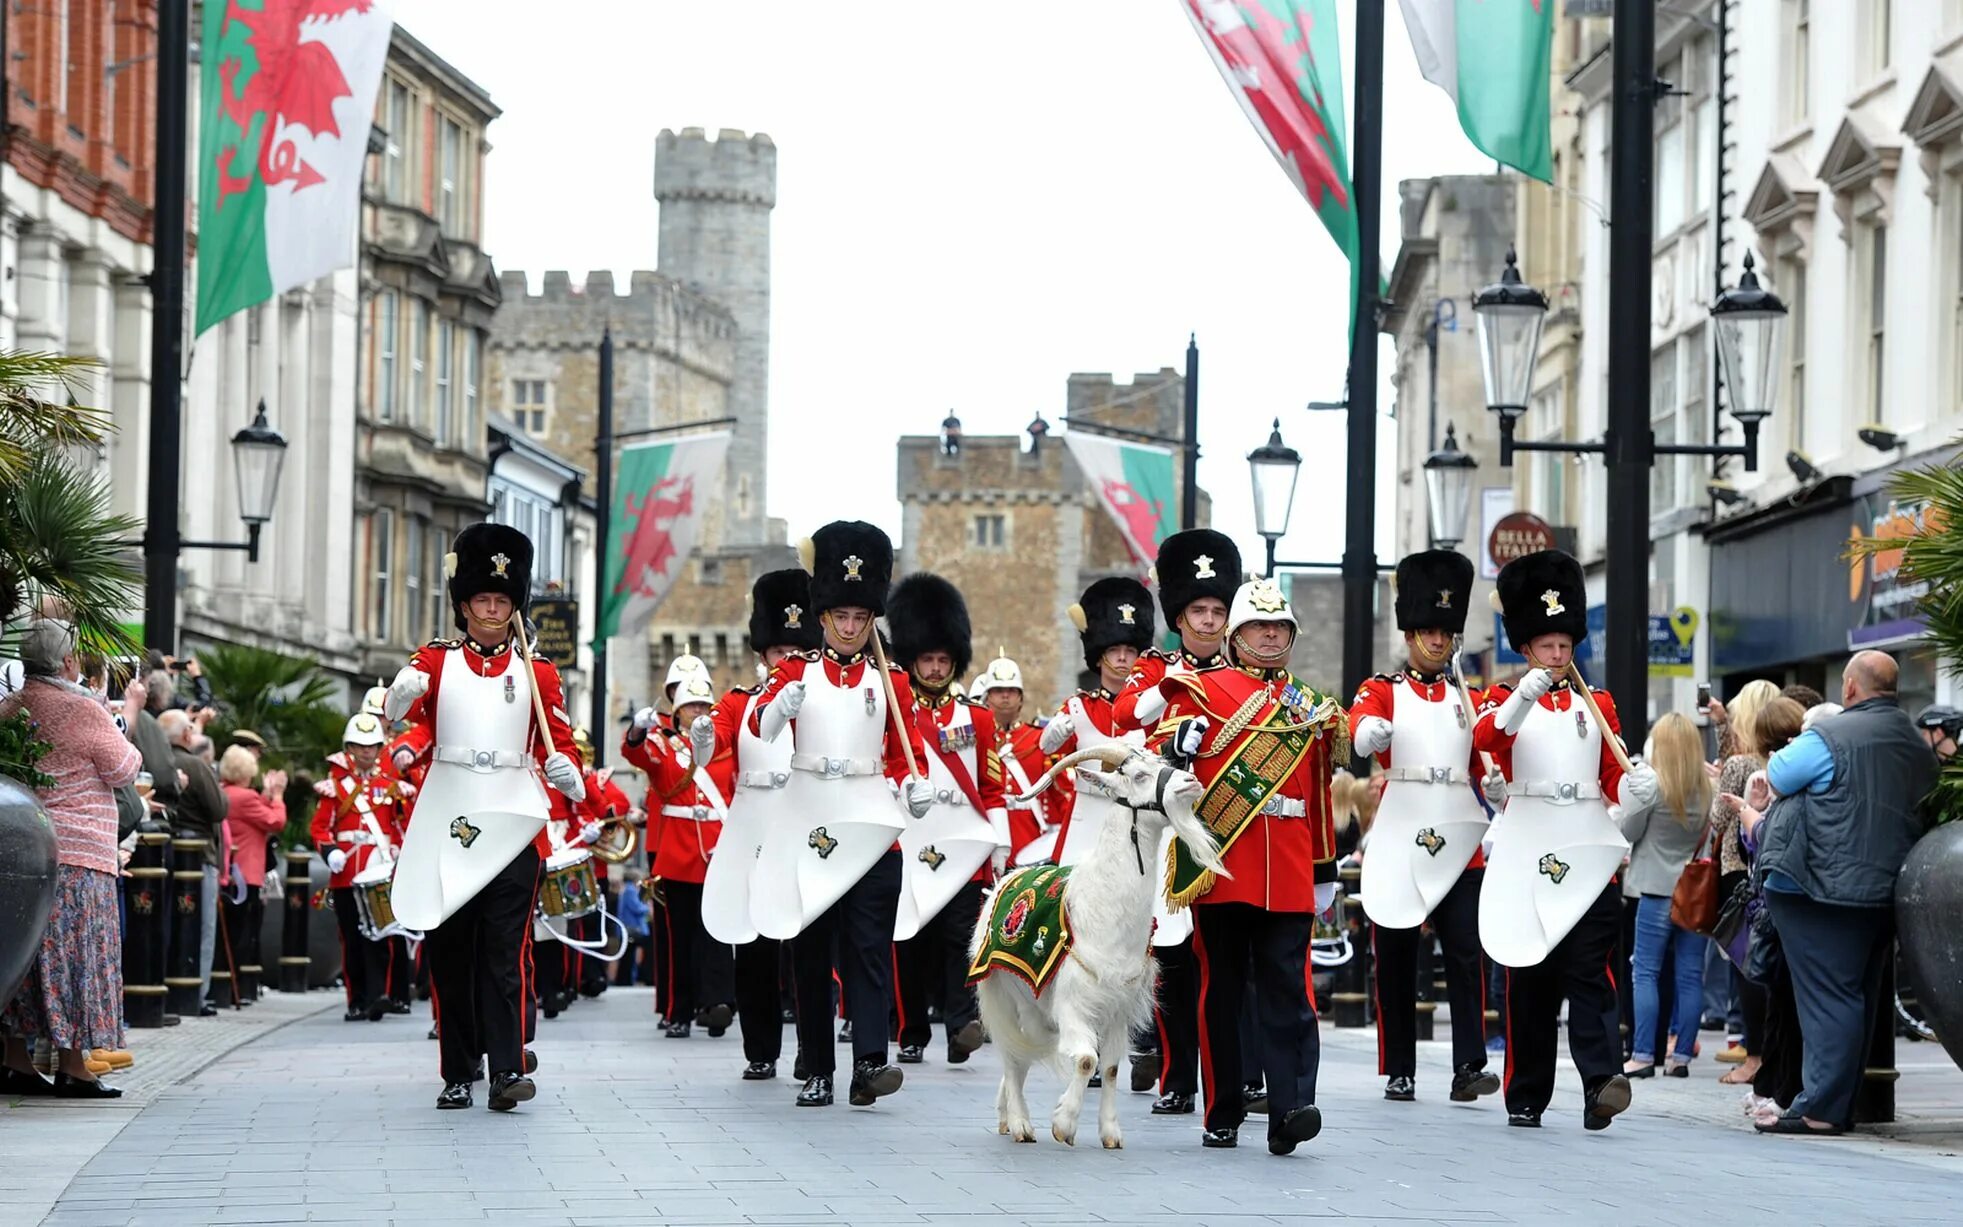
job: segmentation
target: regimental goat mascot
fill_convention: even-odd
[[[1036,1140],[1023,1087],[1031,1066],[1051,1061],[1065,1077],[1065,1088],[1051,1115],[1052,1136],[1074,1146],[1088,1080],[1102,1069],[1098,1135],[1106,1150],[1123,1147],[1117,1109],[1117,1066],[1132,1030],[1149,1020],[1157,971],[1150,946],[1154,907],[1164,891],[1161,840],[1168,827],[1199,863],[1223,876],[1227,875],[1212,837],[1193,812],[1203,790],[1194,776],[1141,749],[1112,743],[1068,754],[1035,782],[1028,797],[1044,792],[1060,773],[1089,763],[1074,776],[1080,791],[1109,798],[1124,810],[1103,823],[1087,856],[1073,866],[1033,865],[1017,869],[999,881],[992,904],[983,910],[970,944],[969,982],[977,985],[980,1015],[1005,1065],[997,1100],[998,1130],[1021,1143]]]

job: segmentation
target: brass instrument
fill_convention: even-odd
[[[600,838],[589,847],[595,857],[609,864],[620,864],[630,859],[639,847],[640,832],[623,817],[619,818],[610,817],[603,820]]]

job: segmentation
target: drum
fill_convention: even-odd
[[[370,866],[357,875],[352,883],[358,918],[358,928],[363,937],[372,941],[379,941],[405,932],[395,916],[391,897],[394,862],[375,859]]]
[[[546,862],[544,878],[538,893],[537,910],[541,918],[573,919],[591,914],[602,907],[602,899],[590,852],[585,849],[568,849],[554,855]]]
[[[1347,963],[1354,954],[1349,935],[1344,927],[1346,889],[1340,881],[1337,885],[1334,901],[1329,911],[1317,914],[1312,923],[1311,948],[1311,962],[1315,968],[1333,968]]]

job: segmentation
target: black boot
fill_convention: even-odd
[[[1155,1101],[1151,1109],[1151,1114],[1191,1114],[1194,1110],[1193,1096],[1175,1091],[1164,1094]]]
[[[924,1051],[921,1045],[903,1044],[898,1048],[897,1059],[898,1064],[921,1064],[924,1060]]]
[[[1212,1149],[1224,1149],[1237,1148],[1237,1128],[1228,1128],[1204,1130],[1202,1134],[1202,1147]]]
[[[1632,1096],[1629,1080],[1621,1075],[1612,1075],[1585,1096],[1584,1128],[1595,1131],[1607,1128],[1614,1117],[1629,1108]]]
[[[830,1106],[834,1103],[833,1080],[831,1076],[819,1074],[813,1076],[806,1080],[795,1100],[796,1107],[804,1107]]]
[[[1384,1096],[1386,1100],[1400,1102],[1410,1102],[1415,1100],[1415,1084],[1413,1078],[1403,1075],[1390,1077],[1385,1085]]]
[[[464,1109],[472,1107],[472,1093],[470,1081],[446,1083],[436,1102],[437,1108],[445,1110]]]
[[[1468,1064],[1459,1067],[1455,1072],[1449,1097],[1453,1102],[1471,1102],[1480,1097],[1497,1092],[1501,1086],[1500,1078],[1490,1071],[1478,1066]]]
[[[877,1057],[861,1059],[855,1063],[849,1090],[849,1103],[853,1106],[870,1106],[879,1098],[893,1093],[901,1088],[904,1078],[903,1072],[897,1066],[887,1064]]]
[[[505,1112],[512,1110],[520,1103],[531,1100],[535,1095],[536,1089],[534,1083],[527,1077],[521,1074],[506,1072],[491,1077],[488,1106],[492,1111]]]
[[[1262,1084],[1255,1083],[1244,1086],[1242,1090],[1244,1110],[1248,1115],[1267,1115],[1269,1108],[1268,1094]]]
[[[742,1080],[771,1080],[777,1078],[777,1068],[775,1062],[761,1061],[755,1061],[748,1064],[742,1074]]]
[[[710,1007],[705,1013],[704,1021],[708,1034],[711,1038],[719,1038],[725,1034],[734,1017],[734,1010],[728,1004],[718,1004]]]
[[[1507,1124],[1512,1127],[1537,1128],[1541,1127],[1541,1111],[1537,1109],[1525,1108],[1517,1110],[1512,1110],[1508,1112]]]
[[[1143,1051],[1130,1054],[1130,1088],[1135,1093],[1150,1092],[1158,1081],[1160,1070],[1160,1059],[1157,1051]]]
[[[951,1065],[965,1063],[971,1055],[982,1047],[985,1038],[982,1024],[977,1020],[969,1022],[949,1036],[948,1060]]]
[[[1292,1153],[1299,1144],[1311,1140],[1319,1134],[1322,1125],[1321,1114],[1315,1105],[1305,1105],[1289,1111],[1279,1122],[1271,1122],[1271,1131],[1268,1141],[1270,1153],[1276,1155],[1286,1155]]]

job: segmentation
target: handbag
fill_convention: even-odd
[[[1710,935],[1721,956],[1742,974],[1748,957],[1753,919],[1762,906],[1748,876],[1739,880],[1723,903]]]
[[[1718,887],[1718,865],[1711,855],[1712,829],[1708,826],[1696,856],[1686,864],[1673,891],[1670,916],[1673,925],[1693,933],[1710,936],[1719,918],[1721,902]]]

